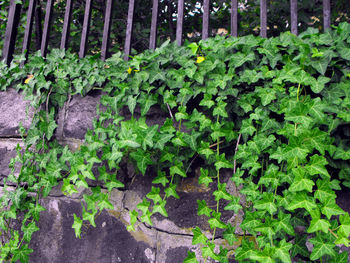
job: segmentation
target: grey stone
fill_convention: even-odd
[[[29,128],[31,124],[31,120],[34,113],[34,109],[30,107],[29,108],[30,102],[24,100],[22,94],[18,93],[13,89],[8,90],[0,93],[0,137],[16,137],[20,136],[19,129],[19,124],[21,121],[25,128]],[[26,107],[29,106],[28,115],[26,112]]]
[[[0,180],[2,181],[3,178],[8,176],[9,175],[11,171],[9,167],[10,162],[12,158],[16,157],[16,149],[18,143],[23,148],[23,144],[22,140],[18,139],[10,138],[5,138],[1,139],[0,137]],[[17,171],[18,169],[16,168],[15,172]]]
[[[96,107],[100,100],[100,96],[88,96],[82,97],[79,95],[73,96],[69,104],[68,108],[67,117],[64,123],[63,133],[65,137],[80,139],[84,139],[87,129],[92,129],[92,122],[96,115]]]
[[[48,210],[41,213],[41,219],[38,225],[40,230],[34,234],[30,246],[34,251],[30,258],[29,262],[49,262],[56,263],[67,262],[78,263],[82,262],[93,263],[97,262],[101,263],[122,262],[154,262],[155,250],[146,243],[142,241],[137,241],[126,229],[125,224],[110,214],[104,211],[96,220],[96,228],[90,227],[82,235],[80,240],[75,237],[74,231],[71,227],[73,222],[73,214],[81,215],[81,205],[77,201],[48,198],[44,200],[44,205]]]

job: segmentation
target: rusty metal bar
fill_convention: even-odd
[[[135,0],[129,0],[128,16],[127,21],[126,37],[124,51],[125,55],[123,59],[127,61],[129,58],[131,50],[131,43],[133,27],[133,21],[135,5]]]
[[[42,25],[41,27],[42,21],[42,13],[40,3],[39,1],[35,11],[35,40],[36,50],[40,50],[41,46],[42,36]]]
[[[236,0],[232,0],[231,3],[231,36],[237,37],[238,35],[238,1]]]
[[[209,36],[209,13],[210,1],[208,0],[203,0],[203,17],[202,34],[202,39],[204,40],[208,38]]]
[[[267,5],[266,0],[260,0],[260,36],[264,38],[268,37],[267,36]]]
[[[86,3],[84,17],[83,28],[80,46],[79,57],[80,58],[81,58],[85,57],[87,48],[88,36],[90,28],[91,13],[92,7],[92,0],[86,0]]]
[[[46,56],[47,52],[49,37],[51,20],[53,8],[54,0],[48,0],[47,2],[45,18],[44,24],[44,28],[42,37],[41,46],[41,52],[42,56]]]
[[[291,12],[290,10],[291,22],[291,33],[297,35],[298,35],[298,13],[297,4],[297,0],[290,0],[290,6]]]
[[[27,19],[26,26],[24,34],[22,49],[22,53],[26,54],[25,55],[25,58],[27,61],[31,38],[33,24],[35,11],[36,5],[36,0],[30,0],[29,3],[27,14]],[[21,61],[21,65],[22,67],[25,63],[25,61]]]
[[[107,59],[109,54],[108,54],[110,35],[111,23],[112,19],[113,1],[114,0],[107,0],[105,14],[104,28],[102,41],[101,54],[101,58],[102,60],[106,60]]]
[[[156,47],[157,33],[157,29],[159,6],[159,0],[153,0],[152,14],[152,18],[150,36],[150,40],[149,49],[153,49],[153,51]]]
[[[331,20],[331,11],[330,0],[323,0],[323,23],[324,31],[325,31],[330,28]]]
[[[68,40],[69,36],[71,19],[72,9],[72,0],[67,0],[65,12],[64,21],[62,32],[61,42],[60,47],[62,49],[66,49],[67,47]]]
[[[22,8],[21,4],[16,4],[16,0],[11,0],[9,9],[8,14],[8,18],[5,35],[4,40],[3,52],[3,56],[2,60],[5,60],[5,62],[8,66],[10,64],[13,57],[13,56],[15,45],[17,34],[17,30],[20,18],[21,6]]]
[[[184,0],[178,0],[178,6],[177,19],[176,36],[176,41],[179,46],[183,45],[182,44],[183,25],[184,13]]]

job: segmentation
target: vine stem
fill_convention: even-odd
[[[240,133],[237,139],[235,150],[235,156],[237,152],[238,151],[238,147],[241,137],[241,133]],[[236,159],[234,159],[234,169],[233,167],[234,171],[234,175],[236,172]]]

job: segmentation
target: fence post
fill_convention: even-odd
[[[323,0],[323,21],[324,31],[325,31],[330,28],[331,18],[331,11],[330,0]]]
[[[42,17],[42,13],[40,5],[40,2],[39,2],[36,8],[35,13],[35,27],[36,45],[36,50],[40,50],[41,46],[42,34],[42,28],[41,23]]]
[[[290,0],[290,6],[291,12],[290,10],[291,22],[291,33],[297,35],[298,35],[298,13],[297,4],[297,0]]]
[[[176,40],[178,45],[181,46],[182,44],[183,25],[184,13],[184,0],[178,0],[178,6],[177,19],[176,36]]]
[[[152,18],[150,36],[150,40],[149,49],[153,49],[153,51],[156,47],[157,33],[158,12],[159,6],[159,0],[153,0],[152,14]]]
[[[268,37],[267,36],[267,5],[266,0],[260,0],[260,36],[264,38]]]
[[[34,15],[36,4],[36,0],[30,0],[27,13],[27,19],[26,26],[24,34],[22,49],[22,53],[26,54],[25,55],[25,58],[27,61],[29,49],[30,45],[32,30],[33,23],[34,19]],[[22,67],[25,63],[25,61],[21,61],[21,65]]]
[[[82,34],[81,41],[80,45],[79,58],[81,58],[85,57],[86,53],[88,37],[90,26],[91,12],[92,0],[86,0],[86,3],[84,15],[83,29]]]
[[[42,37],[41,48],[41,53],[43,57],[45,57],[47,53],[48,44],[49,38],[50,28],[52,13],[54,0],[48,0],[47,2],[45,18],[44,24],[44,28]]]
[[[112,16],[113,4],[113,0],[107,0],[107,2],[105,12],[105,17],[103,34],[101,52],[101,58],[103,61],[107,59],[108,57],[108,53],[110,37],[110,32]]]
[[[131,50],[131,43],[133,27],[133,21],[135,5],[135,0],[129,0],[129,4],[127,22],[126,37],[124,50],[125,56],[124,55],[124,60],[129,60],[129,58]]]
[[[231,3],[231,36],[237,37],[238,35],[238,4],[237,0],[232,0]]]
[[[3,54],[3,59],[7,65],[10,65],[11,59],[12,61],[14,51],[18,25],[20,18],[21,6],[22,8],[21,4],[17,4],[16,5],[15,0],[11,0],[8,15],[8,20],[4,39]]]
[[[60,48],[62,49],[66,49],[69,36],[70,28],[71,17],[72,9],[72,0],[67,0],[65,12],[63,28],[62,32]]]
[[[209,10],[210,4],[209,0],[203,0],[203,17],[202,34],[202,39],[204,40],[208,38],[209,36]]]

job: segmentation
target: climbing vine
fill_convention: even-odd
[[[18,56],[10,66],[0,65],[0,83],[3,90],[11,86],[24,93],[35,109],[32,125],[28,130],[20,129],[25,145],[17,148],[17,156],[9,163],[12,171],[4,183],[0,214],[1,242],[0,254],[2,261],[27,261],[32,250],[28,247],[32,234],[38,230],[37,223],[44,208],[40,203],[58,183],[62,181],[62,192],[70,196],[80,188],[89,188],[91,193],[83,195],[82,216],[74,215],[73,229],[79,239],[85,227],[95,226],[95,218],[105,209],[114,209],[109,197],[112,189],[125,187],[120,170],[126,163],[133,164],[139,176],[154,176],[151,190],[130,214],[129,232],[142,223],[152,225],[152,216],[157,213],[167,218],[167,201],[171,198],[180,198],[176,190],[179,181],[185,180],[199,167],[198,183],[215,189],[212,196],[216,206],[208,205],[205,200],[198,200],[198,215],[207,217],[211,232],[197,227],[193,229],[193,244],[201,246],[201,256],[189,251],[185,263],[196,262],[201,257],[227,263],[232,256],[238,261],[269,262],[292,262],[292,259],[325,262],[347,262],[347,252],[341,252],[338,245],[349,246],[350,218],[336,203],[336,190],[350,186],[349,166],[350,76],[350,25],[345,23],[323,34],[312,28],[297,37],[287,32],[270,39],[251,36],[236,38],[217,37],[182,47],[167,42],[154,51],[147,51],[124,63],[120,52],[103,62],[97,56],[78,59],[76,55],[55,49],[45,59],[36,53],[22,69],[17,64],[22,58]],[[87,131],[84,142],[76,152],[60,145],[54,136],[58,108],[66,105],[72,95],[85,95],[95,90],[103,91],[92,130]],[[162,124],[148,124],[147,117],[154,107],[168,116]],[[221,215],[226,211],[244,215],[240,224],[227,222]],[[226,241],[218,244],[215,239],[219,235]],[[19,228],[14,226],[19,219],[22,223]],[[234,184],[235,193],[227,189]]]

